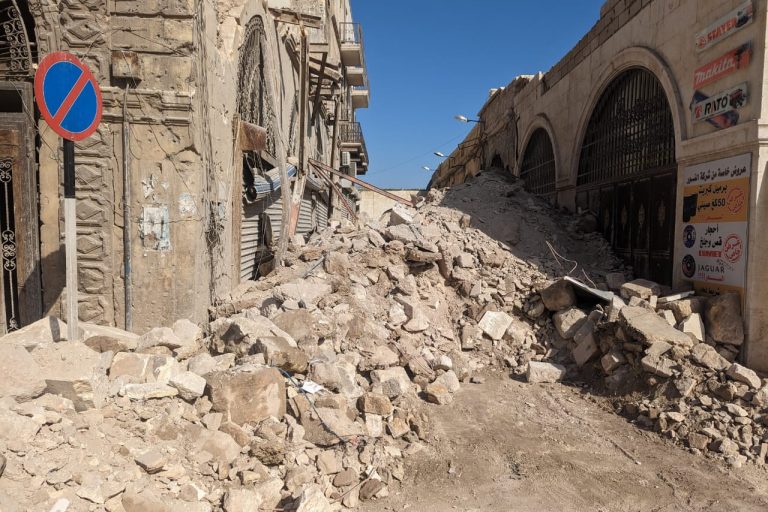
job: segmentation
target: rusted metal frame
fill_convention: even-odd
[[[275,21],[285,23],[302,26],[302,31],[304,26],[317,29],[323,28],[323,21],[321,17],[304,13],[300,13],[287,9],[270,8],[269,10],[275,19]]]
[[[350,214],[354,220],[358,220],[354,209],[349,203],[347,199],[338,187],[333,181],[330,174],[326,174],[325,170],[323,168],[317,167],[315,160],[310,160],[310,164],[314,166],[316,170],[320,177],[328,183],[332,190],[339,198],[342,204],[345,208]]]
[[[348,180],[367,189],[407,206],[413,207],[414,203],[401,197],[397,196],[359,179],[359,178],[344,174],[321,163],[310,158],[309,163],[316,168]]]

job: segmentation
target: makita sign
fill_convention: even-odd
[[[714,82],[741,69],[745,68],[750,64],[752,53],[752,42],[743,45],[723,55],[717,59],[697,69],[694,73],[694,88],[696,89]]]
[[[754,17],[754,8],[751,0],[744,2],[744,3],[697,34],[695,43],[698,50],[702,51],[716,44],[751,23]]]
[[[692,108],[693,112],[694,122],[704,121],[744,106],[748,101],[747,82],[712,96],[704,100],[695,103]]]

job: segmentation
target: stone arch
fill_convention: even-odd
[[[579,164],[582,144],[595,108],[602,95],[612,82],[621,74],[631,68],[641,68],[645,69],[654,75],[661,85],[665,93],[672,114],[675,136],[675,152],[679,151],[679,143],[687,139],[686,110],[683,106],[682,96],[671,69],[660,55],[655,51],[646,47],[630,47],[620,52],[609,61],[600,74],[599,79],[595,82],[600,87],[593,88],[582,112],[579,121],[577,135],[573,140],[571,152],[573,156],[567,177],[569,185],[575,186],[577,181]]]
[[[519,178],[524,155],[533,135],[537,130],[542,129],[546,132],[549,137],[552,148],[554,154],[556,171],[556,182],[562,178],[562,168],[558,141],[557,141],[552,123],[547,115],[542,113],[535,116],[524,133],[524,137],[520,140],[525,141],[520,146],[519,158],[515,165],[514,174]]]
[[[536,123],[540,125],[529,130],[518,165],[518,175],[524,182],[527,191],[546,199],[554,204],[557,200],[557,161],[555,153],[553,139],[550,131],[545,128],[542,123]]]

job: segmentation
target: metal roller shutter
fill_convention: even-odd
[[[261,226],[263,201],[259,201],[249,204],[243,202],[243,212],[240,239],[240,280],[250,280],[255,278],[258,264],[266,248],[263,245],[263,238],[261,235]]]

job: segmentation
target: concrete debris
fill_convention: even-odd
[[[533,384],[604,379],[605,386],[620,397],[631,420],[699,451],[735,462],[765,460],[767,427],[759,419],[768,405],[768,385],[750,370],[734,362],[744,335],[740,312],[732,298],[705,299],[694,295],[657,300],[663,288],[646,280],[625,282],[626,272],[599,234],[572,231],[570,219],[499,176],[487,172],[477,177],[479,189],[434,190],[419,211],[399,207],[389,214],[389,225],[338,223],[288,250],[286,265],[217,299],[207,326],[181,319],[138,336],[112,328],[83,327],[85,343],[64,341],[65,324],[51,317],[0,339],[5,348],[0,386],[0,496],[10,494],[22,510],[38,510],[40,499],[65,494],[72,510],[171,512],[270,510],[335,511],[387,496],[392,482],[406,478],[403,461],[434,439],[425,411],[452,403],[466,382],[482,383],[486,371],[498,370]],[[481,211],[463,212],[447,206],[493,203],[527,222],[494,222]],[[560,255],[580,261],[589,283],[557,278],[568,272],[544,242],[551,241]],[[613,288],[638,305],[629,307],[621,297],[591,293]],[[469,203],[462,194],[478,194]]]

